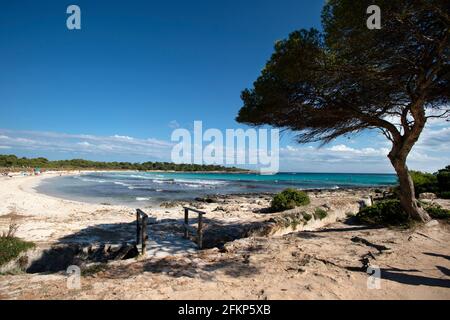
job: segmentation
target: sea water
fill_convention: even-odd
[[[67,199],[96,203],[120,204],[134,206],[156,205],[164,201],[179,200],[191,200],[197,197],[216,194],[235,194],[248,193],[277,192],[286,188],[311,189],[336,189],[340,188],[390,186],[397,184],[397,177],[393,174],[318,173],[279,173],[275,175],[261,175],[253,173],[167,173],[145,172],[97,172],[81,174],[74,176],[63,176],[44,180],[37,188],[39,192]]]

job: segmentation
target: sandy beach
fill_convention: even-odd
[[[324,220],[314,219],[306,225],[282,224],[288,217],[296,213],[299,209],[283,213],[264,213],[272,198],[267,195],[242,195],[218,197],[211,202],[172,203],[161,207],[142,208],[155,222],[149,229],[149,250],[146,256],[102,264],[97,271],[81,276],[82,289],[72,290],[67,289],[67,277],[64,272],[4,274],[0,276],[0,299],[324,299],[412,299],[417,298],[450,299],[450,252],[448,245],[450,238],[449,226],[445,223],[433,224],[410,230],[375,229],[349,223],[347,215],[357,212],[360,200],[367,196],[370,190],[355,190],[323,191],[310,192],[311,204],[301,210],[310,211],[319,206],[329,212]],[[6,231],[12,219],[19,225],[16,236],[37,243],[37,250],[46,250],[55,245],[77,243],[114,244],[133,240],[135,236],[135,208],[112,205],[98,205],[60,199],[37,193],[34,189],[43,179],[60,175],[62,173],[46,173],[40,176],[0,178],[0,232]],[[198,252],[192,241],[181,239],[180,220],[183,216],[182,205],[194,206],[206,212],[205,242],[210,248]],[[382,268],[380,289],[367,289],[368,276],[363,268],[367,261]],[[214,246],[220,242],[220,250]]]

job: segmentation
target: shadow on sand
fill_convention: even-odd
[[[138,256],[138,250],[136,246],[136,222],[124,223],[100,224],[85,228],[61,238],[50,248],[43,251],[39,258],[33,261],[27,269],[27,273],[51,273],[66,270],[69,265],[81,265],[93,262],[106,262],[112,260],[120,260],[132,258]],[[190,239],[184,239],[183,219],[164,219],[157,223],[148,225],[147,258],[161,258],[174,256],[180,254],[189,254],[197,252],[196,235],[190,235]],[[262,222],[237,223],[225,223],[219,220],[204,218],[204,224],[203,249],[221,247],[227,242],[248,236],[251,232],[264,226]],[[220,267],[233,273],[240,264],[222,261]],[[157,272],[158,264],[154,268],[151,263],[144,271]],[[196,228],[197,219],[190,219],[190,224]],[[239,271],[245,274],[244,269]]]

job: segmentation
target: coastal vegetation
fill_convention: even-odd
[[[439,189],[439,196],[445,199],[450,199],[450,165],[445,168],[438,171],[437,176],[438,183]]]
[[[327,217],[328,214],[327,213],[324,209],[320,208],[316,208],[314,212],[314,215],[315,219],[322,220]]]
[[[20,253],[21,253],[34,247],[35,246],[33,243],[22,240],[18,238],[12,237],[5,237],[7,238],[0,237],[0,266],[1,266],[14,259],[18,257]]]
[[[271,211],[278,212],[283,211],[295,208],[295,207],[300,206],[309,205],[310,201],[309,197],[306,192],[305,192],[290,188],[288,188],[274,196],[271,203]]]
[[[0,155],[0,168],[6,168],[18,170],[23,170],[37,167],[46,169],[61,170],[93,169],[102,170],[130,170],[149,171],[153,170],[164,171],[178,171],[187,172],[212,171],[235,172],[245,172],[246,170],[234,167],[226,167],[218,165],[181,164],[177,164],[168,162],[147,162],[141,163],[119,162],[104,162],[79,159],[51,161],[45,158],[28,158],[24,157],[20,158],[14,155]]]
[[[450,198],[450,166],[446,167],[433,174],[416,171],[409,171],[414,184],[415,189],[415,193],[418,195],[422,193],[434,193],[441,198],[448,199]]]
[[[410,225],[409,216],[401,206],[398,187],[394,189],[394,194],[393,199],[378,201],[371,206],[362,209],[356,216],[362,223],[375,225],[394,226],[406,226]],[[435,193],[438,197],[446,199],[450,198],[450,165],[433,174],[419,171],[410,171],[410,175],[414,185],[414,190],[417,195],[424,193]],[[450,210],[442,208],[439,204],[426,202],[422,201],[418,201],[418,206],[428,214],[432,219],[450,219]]]
[[[407,213],[402,209],[399,199],[391,199],[377,202],[371,206],[362,209],[357,213],[356,218],[362,223],[371,225],[388,226],[409,226],[411,221]],[[435,203],[431,203],[419,202],[419,204],[433,219],[450,219],[450,210],[445,209]]]
[[[35,247],[34,243],[22,240],[14,236],[16,231],[17,231],[18,225],[14,223],[10,223],[8,231],[0,235],[0,266],[1,266],[11,261],[19,256],[23,252],[30,249]]]
[[[358,212],[356,216],[359,221],[365,224],[372,225],[394,226],[398,226],[407,225],[409,220],[408,216],[402,208],[400,204],[399,200],[386,200],[375,203],[374,205],[362,209]]]
[[[325,144],[337,138],[367,130],[378,130],[393,144],[388,157],[399,178],[399,205],[409,218],[425,222],[431,217],[420,205],[416,197],[413,182],[406,163],[409,154],[421,135],[427,121],[431,118],[449,118],[450,85],[449,68],[450,40],[448,7],[445,1],[397,1],[385,0],[377,1],[377,5],[383,8],[382,29],[369,30],[364,22],[366,10],[373,1],[329,0],[322,10],[323,32],[315,29],[293,31],[286,40],[276,42],[273,54],[252,87],[243,91],[241,96],[243,103],[236,120],[241,123],[258,126],[269,125],[295,132],[299,143],[321,142]],[[390,207],[383,205],[378,209],[384,214],[393,213]]]
[[[437,176],[433,174],[429,173],[426,173],[418,171],[410,171],[410,174],[414,184],[415,192],[418,196],[420,193],[431,192],[436,193],[438,190],[438,183]]]

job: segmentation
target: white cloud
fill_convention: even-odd
[[[339,145],[334,146],[328,149],[331,151],[344,152],[352,152],[356,151],[355,149],[348,147],[345,145],[341,144]]]
[[[329,147],[317,148],[310,146],[301,146],[303,145],[293,146],[289,145],[280,149],[280,161],[282,171],[305,171],[328,172],[391,172],[392,170],[386,155],[389,149],[383,148],[357,148],[350,147],[344,144],[339,144]]]
[[[171,120],[173,121],[170,121],[168,125],[170,127],[168,128],[175,129],[176,129],[180,127],[180,124],[175,120]]]
[[[100,155],[105,159],[120,159],[125,158],[138,161],[143,159],[165,161],[169,161],[173,142],[151,138],[144,139],[117,134],[110,136],[99,136],[87,134],[72,134],[53,132],[20,131],[0,129],[0,149],[12,149],[11,152],[20,151],[30,151],[37,156],[44,156],[50,152],[77,154],[87,158],[95,158]],[[334,145],[317,148],[313,146],[292,144],[280,148],[280,165],[282,171],[348,172],[393,172],[392,166],[387,157],[390,147],[390,142],[381,135],[356,137],[351,140],[340,140]],[[429,123],[408,158],[408,164],[411,169],[433,172],[450,164],[450,128],[447,122],[440,121],[436,123]],[[241,154],[246,152],[243,150],[237,150]],[[254,153],[258,150],[253,150],[249,153]]]
[[[42,156],[49,152],[61,152],[98,155],[129,156],[139,156],[147,158],[161,159],[168,160],[170,156],[170,152],[172,144],[168,142],[151,138],[147,139],[140,139],[123,135],[105,136],[99,136],[83,134],[73,134],[50,132],[28,131],[19,131],[0,129],[0,140],[5,148],[20,150],[33,150],[36,155]]]
[[[86,146],[87,147],[92,146],[89,142],[85,141],[81,142],[76,143],[81,146]]]
[[[117,135],[117,134],[112,137],[120,140],[133,140],[134,138],[127,136]]]

